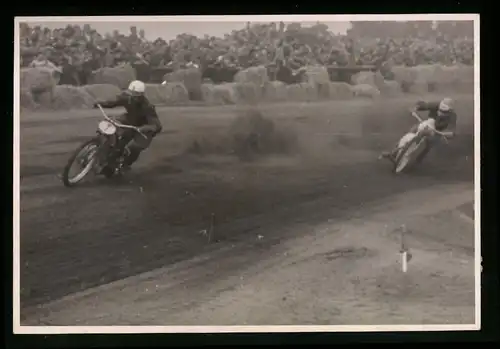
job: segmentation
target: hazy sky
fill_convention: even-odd
[[[202,36],[206,34],[219,37],[236,29],[241,29],[245,27],[247,21],[235,22],[172,22],[139,22],[135,21],[121,22],[95,22],[91,21],[90,25],[100,33],[111,32],[114,30],[118,30],[123,33],[128,33],[131,26],[135,26],[139,29],[144,29],[147,38],[153,40],[159,37],[168,40],[175,38],[178,34],[185,33],[189,33],[198,36]],[[28,22],[29,26],[38,25],[48,27],[52,29],[63,27],[69,24],[78,25],[82,26],[86,22],[32,22]],[[321,22],[328,26],[331,31],[338,33],[344,33],[350,26],[350,22]],[[302,22],[302,26],[308,26],[316,22]]]

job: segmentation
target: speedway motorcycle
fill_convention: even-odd
[[[423,159],[430,149],[431,145],[430,140],[437,135],[441,136],[447,143],[448,141],[447,136],[442,132],[435,129],[435,120],[433,119],[422,120],[416,112],[412,112],[411,115],[416,118],[419,122],[417,130],[415,133],[410,132],[401,138],[395,158],[393,170],[394,173],[398,174],[409,171]]]
[[[127,147],[119,146],[121,140],[125,133],[126,129],[133,130],[142,136],[147,139],[146,135],[142,133],[138,127],[123,124],[109,117],[104,110],[101,105],[97,104],[104,118],[98,125],[97,131],[97,135],[82,144],[75,150],[64,168],[62,175],[63,184],[67,187],[72,187],[76,185],[91,173],[95,175],[102,175],[107,178],[111,178],[122,174],[122,170],[125,158],[129,155],[129,151]],[[78,172],[73,176],[69,174],[74,164],[79,168]]]

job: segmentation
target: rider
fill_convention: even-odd
[[[95,108],[99,104],[104,108],[112,108],[120,106],[126,108],[126,113],[115,119],[124,124],[138,127],[141,132],[147,137],[146,139],[132,130],[124,129],[125,133],[120,146],[127,147],[129,151],[129,155],[124,159],[124,169],[129,169],[132,164],[138,159],[141,152],[149,147],[154,137],[162,130],[162,126],[156,112],[155,106],[151,104],[145,95],[145,85],[142,81],[136,80],[130,83],[127,89],[123,91],[112,100],[97,102]]]
[[[449,137],[454,137],[456,129],[457,115],[454,110],[454,101],[450,98],[445,98],[440,101],[435,101],[429,102],[419,101],[411,111],[413,113],[420,111],[427,111],[429,119],[435,119],[435,129],[440,132],[442,132],[444,136]],[[380,158],[387,158],[394,162],[397,153],[399,149],[399,142],[395,148],[390,151],[384,152],[381,154]],[[430,145],[419,157],[418,162],[422,159],[431,148]],[[417,124],[410,129],[409,133],[416,133],[419,125]],[[446,128],[450,130],[447,132],[443,132]]]

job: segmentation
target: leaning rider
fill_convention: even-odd
[[[148,138],[145,138],[133,130],[128,129],[124,129],[124,134],[121,146],[128,148],[129,154],[124,160],[123,169],[127,170],[139,157],[140,153],[149,147],[154,137],[163,129],[159,119],[154,105],[149,102],[145,95],[145,84],[141,81],[136,80],[131,82],[126,90],[123,91],[112,100],[106,101],[99,101],[95,106],[96,108],[98,103],[104,108],[112,108],[120,106],[126,108],[126,113],[116,118],[119,122],[127,125],[136,126]]]
[[[428,111],[428,118],[435,120],[435,129],[447,137],[454,137],[456,131],[457,115],[454,110],[454,101],[450,98],[445,98],[440,101],[435,101],[429,102],[419,101],[411,111],[413,113],[420,111]],[[394,149],[390,151],[381,153],[380,158],[387,158],[394,162],[399,148],[399,142]],[[431,148],[429,145],[424,152],[418,157],[420,158],[416,160],[420,162]],[[410,128],[410,133],[416,133],[419,125],[418,123]],[[442,132],[448,128],[449,132]],[[435,140],[431,138],[431,142]]]

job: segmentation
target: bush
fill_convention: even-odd
[[[275,81],[271,81],[266,83],[263,89],[263,99],[266,101],[272,102],[287,101],[288,99],[287,90],[287,86],[283,82]]]
[[[436,90],[440,91],[472,92],[474,88],[474,68],[470,66],[460,65],[453,66],[442,66],[437,74]]]
[[[202,100],[209,105],[225,105],[236,104],[238,101],[238,97],[234,88],[233,83],[229,83],[225,84],[218,85],[208,84],[203,84],[201,87],[202,96]]]
[[[202,89],[203,101],[211,105],[230,104],[254,104],[258,103],[264,99],[264,89],[257,86],[251,83],[228,83],[217,85],[207,84],[203,84]]]
[[[353,85],[370,85],[380,89],[384,84],[384,79],[381,73],[377,72],[375,72],[377,73],[364,71],[365,72],[360,72],[352,76],[351,81]]]
[[[203,80],[207,79],[216,84],[226,83],[234,81],[234,76],[238,73],[239,69],[234,67],[217,67],[209,66],[204,69],[202,74]]]
[[[359,84],[361,85],[356,85],[352,86],[353,95],[356,97],[362,97],[375,98],[379,96],[381,94],[379,90],[375,87],[371,85],[365,84]]]
[[[342,82],[331,82],[329,85],[330,99],[335,100],[343,100],[352,98],[354,96],[352,88],[348,83]]]
[[[43,94],[40,99],[40,106],[45,109],[54,110],[86,109],[92,108],[95,102],[92,96],[83,88],[70,85],[60,85],[55,87],[53,94],[47,92]]]
[[[182,83],[188,91],[190,101],[191,100],[202,100],[201,83],[202,85],[202,75],[200,70],[196,68],[190,68],[188,69],[183,69],[179,70],[169,73],[165,74],[163,81],[169,82]]]
[[[264,102],[282,102],[286,101],[307,102],[322,100],[340,100],[358,97],[396,96],[402,93],[425,94],[429,92],[472,92],[474,85],[474,67],[459,65],[452,66],[428,65],[414,67],[394,66],[392,70],[395,80],[384,80],[381,74],[369,72],[358,73],[352,78],[353,86],[343,82],[329,82],[325,67],[308,66],[304,74],[306,82],[288,85],[278,81],[269,81],[263,67],[250,68],[240,72],[235,82],[216,85],[209,83],[201,83],[199,69],[188,69],[169,74],[168,80],[183,80],[191,84],[191,95],[182,82],[169,82],[164,85],[146,84],[146,96],[155,105],[175,105],[187,103],[199,84],[199,99],[210,105],[253,104]],[[32,110],[43,108],[53,110],[83,109],[92,106],[95,100],[101,101],[113,99],[120,91],[120,85],[126,88],[133,77],[126,65],[118,68],[107,68],[95,71],[93,80],[114,82],[94,84],[80,87],[57,84],[52,70],[44,68],[22,68],[20,76],[20,108]]]
[[[22,68],[20,72],[20,88],[23,90],[29,91],[34,94],[37,94],[47,92],[51,92],[57,84],[57,80],[52,70],[45,68]]]
[[[38,107],[37,103],[34,101],[32,93],[29,90],[25,89],[21,89],[20,92],[20,105],[21,109],[34,110]]]
[[[263,66],[258,66],[256,67],[252,67],[242,70],[235,74],[234,78],[234,82],[239,83],[251,83],[259,87],[263,87],[269,80],[267,68]]]
[[[257,85],[253,83],[232,83],[231,85],[234,90],[237,97],[237,103],[244,104],[254,104],[258,103],[262,100],[263,96],[263,92],[264,86]]]
[[[136,75],[135,70],[131,65],[127,64],[122,66],[109,68],[110,67],[101,68],[93,72],[92,73],[89,80],[90,84],[110,84],[116,86],[121,89],[126,89],[130,83],[132,81],[136,79]]]
[[[302,102],[308,102],[315,101],[319,99],[318,91],[315,85],[310,83],[301,83],[299,84],[287,85],[287,95],[289,101]]]
[[[394,74],[394,80],[401,85],[403,92],[420,94],[430,92],[468,92],[473,91],[474,84],[473,73],[473,67],[460,65],[450,66],[435,65],[425,65],[413,67],[400,66],[396,66],[391,69]]]
[[[148,99],[152,104],[159,105],[173,105],[186,103],[189,99],[188,93],[186,89],[183,84],[179,83],[169,83],[165,84],[146,84],[146,90],[145,94]]]
[[[326,68],[322,66],[306,66],[305,68],[305,72],[303,76],[304,82],[307,82],[313,84],[325,84],[331,81],[328,72]]]
[[[117,86],[109,84],[95,84],[91,85],[87,85],[82,87],[85,91],[97,101],[103,101],[112,100],[122,91]]]
[[[401,85],[398,82],[389,80],[385,80],[380,88],[380,91],[382,95],[391,96],[395,96],[400,95],[403,93]]]

